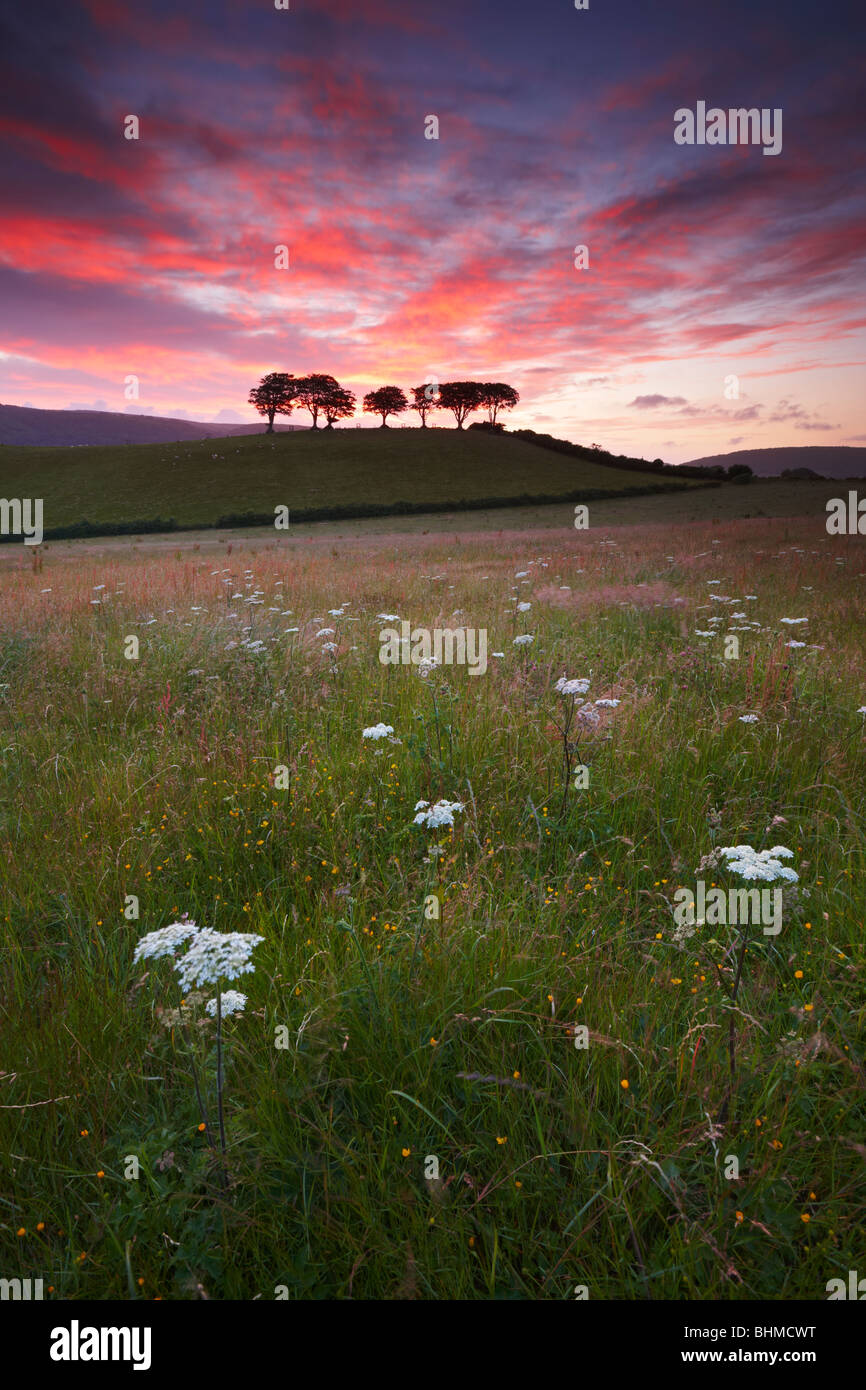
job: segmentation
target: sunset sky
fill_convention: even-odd
[[[675,461],[752,446],[866,443],[864,412],[866,194],[861,5],[796,1],[595,0],[582,12],[569,0],[293,0],[287,12],[267,0],[84,0],[26,6],[3,0],[0,16],[0,399],[6,404],[90,408],[252,422],[248,390],[266,371],[329,372],[360,395],[378,385],[467,378],[510,381],[523,398],[508,422],[626,453]],[[673,139],[676,109],[712,106],[783,109],[783,149],[775,158],[755,146],[680,146]],[[288,245],[290,269],[274,269],[274,247]],[[128,114],[140,118],[140,140],[123,138]],[[140,401],[123,398],[128,375],[140,378]],[[573,266],[577,244],[589,247],[589,269]],[[439,140],[424,138],[428,115],[439,117]]]

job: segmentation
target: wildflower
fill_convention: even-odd
[[[581,696],[585,695],[589,688],[590,683],[589,679],[569,679],[563,676],[556,682],[555,689],[560,693],[564,695],[577,696]]]
[[[106,1176],[104,1170],[99,1170],[96,1174],[97,1179],[102,1179]]]
[[[411,1156],[411,1148],[406,1147],[401,1150],[403,1158]]]
[[[521,613],[529,611],[531,608],[531,602],[519,602],[516,607],[516,611]]]
[[[149,958],[158,958],[174,954],[177,947],[187,941],[199,931],[194,921],[175,923],[146,935],[137,944],[133,958],[134,962]]]
[[[616,708],[621,702],[617,699],[599,699],[594,702],[595,707],[612,708]]]
[[[792,882],[799,881],[799,875],[792,869],[782,864],[782,858],[793,858],[793,851],[782,846],[775,846],[768,850],[756,851],[748,844],[729,847],[723,847],[718,852],[728,860],[727,868],[746,879],[758,879],[771,882],[783,879]]]
[[[808,618],[781,618],[780,622],[787,625],[795,625],[809,622]]]
[[[204,1122],[200,1122],[198,1126],[198,1132],[203,1132],[206,1130],[206,1126]]]
[[[620,1083],[621,1088],[625,1090],[629,1089],[629,1082],[627,1079],[623,1079]]]
[[[748,714],[739,717],[740,722],[751,724],[752,723],[758,722],[758,716],[754,714]]]
[[[507,1136],[496,1136],[496,1141],[498,1145],[502,1145],[507,1143]]]
[[[417,801],[415,808],[416,813],[413,824],[425,825],[429,829],[435,829],[444,826],[453,826],[454,822],[453,817],[455,812],[464,811],[464,803],[441,800],[431,806],[427,801]]]
[[[378,740],[393,734],[394,730],[393,726],[387,725],[381,722],[363,730],[362,737],[366,739]]]
[[[225,1018],[237,1013],[243,1012],[247,1002],[247,996],[235,990],[230,990],[220,994],[220,1001],[221,1013]],[[212,1017],[216,1017],[217,1007],[217,999],[211,999],[206,1006],[206,1010]]]
[[[535,636],[528,634],[524,634],[518,636],[513,639],[513,645],[523,646],[527,646],[533,642]]]

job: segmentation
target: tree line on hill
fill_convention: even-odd
[[[467,417],[475,410],[487,410],[486,429],[500,433],[504,428],[497,418],[500,411],[513,408],[519,402],[519,393],[508,384],[455,381],[442,383],[427,383],[411,388],[411,403],[400,386],[385,385],[363,396],[363,412],[381,416],[381,428],[387,428],[388,417],[401,414],[410,408],[418,413],[422,428],[426,428],[428,416],[436,409],[450,410],[454,416],[457,428],[462,430]],[[327,374],[314,374],[296,378],[292,373],[268,373],[251,391],[248,400],[268,422],[265,432],[273,432],[275,415],[290,415],[296,405],[310,412],[312,429],[318,429],[320,417],[325,420],[325,429],[331,429],[337,421],[355,415],[356,396]]]

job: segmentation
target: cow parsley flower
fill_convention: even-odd
[[[154,959],[173,955],[178,947],[197,934],[199,929],[193,921],[175,923],[147,934],[139,940],[135,950],[133,960],[137,962],[144,959]]]
[[[747,714],[739,717],[739,721],[748,724],[758,722],[758,716],[754,714]]]
[[[618,699],[612,698],[607,698],[605,699],[599,699],[594,702],[596,707],[615,708],[622,702]]]
[[[531,607],[531,602],[519,602],[516,607],[516,611],[522,613],[530,611]]]
[[[233,980],[246,973],[252,973],[255,968],[251,961],[253,949],[265,939],[261,936],[239,932],[221,933],[208,928],[202,928],[193,936],[186,952],[174,965],[183,991],[216,983],[222,979]]]
[[[748,844],[720,848],[718,852],[727,860],[727,868],[745,879],[771,882],[783,879],[790,882],[797,882],[800,878],[796,871],[781,862],[783,858],[793,858],[793,851],[783,846],[777,845],[768,850],[758,851]]]
[[[590,683],[589,679],[584,678],[578,679],[569,679],[563,676],[556,682],[555,689],[560,693],[564,695],[577,696],[584,696],[589,689]]]
[[[393,726],[387,725],[382,722],[363,730],[362,737],[366,739],[378,740],[393,734],[394,730]]]
[[[788,625],[796,625],[806,623],[810,620],[807,618],[790,618],[782,617],[779,622]]]
[[[464,811],[464,803],[441,800],[432,805],[426,801],[421,800],[416,803],[416,813],[413,824],[424,825],[429,829],[435,829],[445,826],[454,826],[454,812]]]
[[[221,1013],[223,1017],[228,1017],[236,1013],[243,1012],[247,1002],[247,996],[235,990],[230,990],[220,994]],[[217,1001],[215,997],[207,1003],[206,1010],[212,1017],[216,1017],[217,1007]]]
[[[528,634],[524,634],[518,636],[513,639],[513,645],[523,646],[527,646],[533,642],[535,636]]]

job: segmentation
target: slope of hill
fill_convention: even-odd
[[[17,445],[33,447],[64,447],[94,445],[102,446],[175,442],[264,432],[264,422],[249,424],[202,422],[176,418],[103,411],[71,410],[53,410],[0,404],[0,445]],[[278,431],[301,429],[305,426],[277,424]]]
[[[552,501],[673,490],[695,484],[607,468],[591,461],[562,456],[518,438],[473,432],[417,429],[296,431],[277,437],[260,434],[184,444],[70,449],[0,448],[0,496],[42,498],[46,533],[87,521],[105,528],[150,529],[142,524],[160,518],[186,528],[273,517],[276,506],[286,506],[297,520],[429,510],[497,502]]]
[[[835,479],[866,477],[866,447],[830,446],[807,446],[801,447],[763,448],[742,450],[700,458],[689,461],[692,466],[710,467],[718,465],[725,467],[740,463],[747,464],[758,476],[777,477],[785,470],[805,467],[826,478]]]

